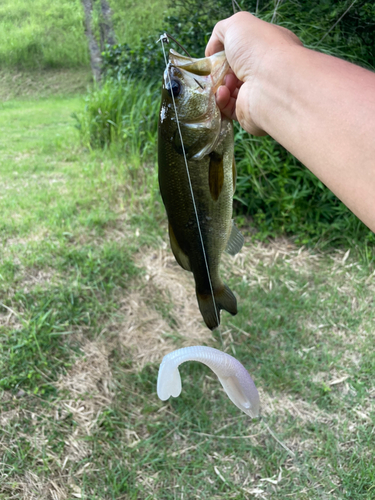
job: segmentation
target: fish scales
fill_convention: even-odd
[[[226,63],[225,56],[213,64],[210,58],[196,60],[183,57],[173,51],[170,55],[170,60],[174,63],[169,65],[164,75],[158,134],[159,186],[168,217],[171,247],[177,261],[183,268],[192,272],[195,280],[199,308],[208,327],[212,329],[217,327],[221,309],[225,309],[232,314],[237,314],[237,304],[236,299],[228,287],[222,282],[219,271],[221,256],[227,246],[233,232],[232,209],[235,178],[235,170],[233,154],[233,129],[232,122],[222,117],[215,101],[214,87],[225,73],[222,65]],[[215,308],[213,301],[189,183],[172,98],[172,92],[175,100],[199,222],[215,299]],[[212,73],[213,69],[220,73],[215,82]],[[207,74],[197,74],[203,69]]]

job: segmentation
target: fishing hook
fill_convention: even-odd
[[[176,39],[166,32],[164,32],[164,34],[160,36],[161,37],[157,40],[157,44],[158,42],[165,43],[169,43],[169,39],[170,39],[176,43],[187,55],[190,59],[191,57],[191,55],[189,53]]]

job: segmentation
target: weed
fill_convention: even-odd
[[[114,142],[119,145],[133,158],[140,156],[143,163],[150,157],[155,157],[158,112],[159,100],[156,96],[159,92],[159,87],[152,82],[146,83],[142,81],[108,79],[101,88],[94,88],[86,98],[85,111],[76,117],[83,139],[93,147],[107,147]]]
[[[235,197],[237,214],[250,215],[261,238],[283,234],[295,235],[297,243],[308,244],[319,243],[321,247],[325,245],[334,246],[352,244],[353,240],[366,244],[369,249],[375,242],[375,236],[322,182],[301,164],[297,159],[271,138],[252,137],[238,126],[236,127],[235,154],[238,173]]]

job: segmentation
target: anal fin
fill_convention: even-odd
[[[229,254],[233,256],[237,254],[241,249],[244,243],[244,238],[242,234],[236,226],[233,220],[232,222],[232,228],[230,236],[228,240],[227,245],[225,251]]]

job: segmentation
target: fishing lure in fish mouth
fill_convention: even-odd
[[[260,406],[259,395],[256,387],[250,375],[243,365],[235,358],[228,354],[214,348],[203,346],[193,346],[182,348],[165,355],[159,368],[157,384],[157,393],[159,398],[163,401],[167,400],[170,396],[177,397],[180,395],[182,388],[181,379],[178,367],[181,363],[188,361],[198,361],[208,366],[217,376],[220,382],[231,401],[241,410],[252,418],[259,417]]]

